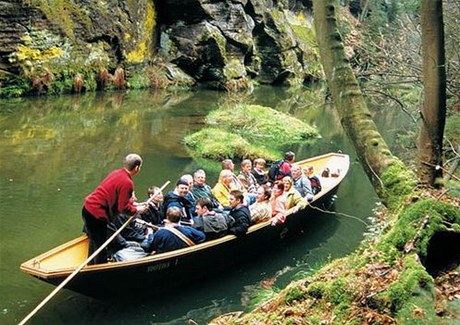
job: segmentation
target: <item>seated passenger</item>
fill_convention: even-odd
[[[257,190],[256,202],[250,205],[249,208],[251,216],[251,222],[253,224],[269,220],[272,216],[272,209],[269,201],[271,194],[271,188],[267,185],[260,185]]]
[[[224,159],[221,164],[222,168],[222,170],[229,170],[231,173],[231,177],[230,190],[237,190],[244,191],[244,187],[243,185],[234,173],[234,164],[232,160],[230,159]]]
[[[309,201],[311,201],[313,197],[313,195],[311,187],[311,183],[308,177],[304,176],[302,173],[301,167],[297,164],[292,164],[291,169],[293,184],[294,188],[299,192],[301,196],[305,198]]]
[[[290,151],[285,153],[284,158],[283,160],[279,160],[273,163],[268,172],[268,176],[270,181],[282,180],[284,176],[291,176],[291,166],[295,161],[295,153],[294,153]]]
[[[286,199],[285,204],[286,212],[286,216],[290,214],[295,213],[306,206],[307,202],[303,199],[299,192],[293,187],[293,181],[290,176],[286,176],[282,179],[284,186],[284,194]]]
[[[155,186],[148,187],[148,197],[149,197],[148,201],[149,205],[147,210],[140,215],[141,219],[154,225],[162,225],[164,217],[163,210],[163,198],[164,200],[163,194],[160,188]]]
[[[203,242],[206,238],[204,233],[190,226],[185,226],[178,224],[182,217],[182,211],[177,207],[173,206],[167,209],[166,214],[165,226],[160,228],[154,233],[152,243],[148,250],[149,252],[154,251],[157,253],[161,253],[191,246]]]
[[[244,196],[242,192],[237,190],[231,190],[229,199],[231,208],[230,212],[230,216],[234,219],[234,223],[229,227],[229,233],[237,236],[241,236],[245,235],[250,225],[251,221],[251,217],[250,212],[248,208],[244,203]]]
[[[272,225],[276,225],[284,223],[286,216],[285,198],[284,193],[284,185],[282,181],[275,181],[272,190],[272,194],[269,201],[271,205],[272,209]]]
[[[174,190],[169,192],[164,198],[163,209],[164,214],[171,207],[177,207],[181,211],[182,215],[181,221],[187,223],[193,223],[193,213],[194,207],[192,202],[186,197],[188,193],[189,187],[189,183],[184,180],[180,179],[176,182],[176,186]]]
[[[192,205],[192,207],[191,212],[192,216],[196,216],[195,209],[195,203],[197,198],[194,195],[191,191],[194,182],[193,181],[193,176],[190,174],[185,174],[180,177],[180,179],[183,181],[187,182],[188,186],[187,195],[186,193],[185,197]]]
[[[256,159],[255,159],[253,164],[254,166],[251,172],[259,185],[267,184],[269,182],[267,172],[265,171],[265,167],[266,161],[262,158],[258,158]]]
[[[322,188],[321,185],[320,181],[318,177],[314,175],[314,170],[313,166],[309,165],[310,166],[306,166],[303,170],[305,176],[309,179],[311,184],[312,192],[314,195],[321,191]]]
[[[195,217],[195,221],[193,227],[204,232],[206,236],[206,240],[211,240],[216,239],[222,237],[226,235],[228,231],[229,225],[231,225],[231,218],[228,214],[224,213],[217,212],[213,210],[213,204],[209,198],[199,198],[196,202],[196,211],[198,216]]]
[[[251,160],[247,159],[244,159],[241,163],[241,170],[237,178],[243,185],[245,191],[249,193],[256,193],[257,189],[257,181],[253,174],[251,172],[252,168],[252,164]]]
[[[141,246],[147,246],[148,236],[149,233],[153,233],[152,229],[148,230],[149,228],[145,225],[141,225],[137,224],[136,220],[133,220],[116,236],[108,246],[109,257],[110,255],[114,261],[124,261],[137,259],[148,255]],[[127,222],[130,216],[120,214],[107,224],[107,236],[110,237],[122,226]]]
[[[229,170],[224,169],[220,172],[219,176],[218,181],[212,190],[212,194],[214,195],[221,205],[225,208],[230,206],[229,196],[230,194],[230,188],[232,181],[232,177],[233,173]]]
[[[223,208],[219,202],[214,196],[212,193],[212,188],[207,184],[206,183],[206,174],[204,170],[202,169],[198,169],[194,174],[194,182],[191,191],[197,200],[200,198],[208,198],[212,201],[214,208],[218,208],[222,209]]]

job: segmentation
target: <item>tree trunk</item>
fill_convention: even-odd
[[[332,96],[343,126],[354,145],[366,172],[380,198],[385,201],[390,194],[395,194],[394,188],[396,183],[409,175],[404,172],[394,172],[390,181],[382,180],[382,174],[392,165],[398,164],[400,168],[407,169],[397,158],[393,156],[384,140],[379,133],[368,109],[357,81],[348,59],[345,54],[342,38],[338,30],[336,16],[338,7],[338,0],[313,0],[315,28],[320,51],[321,61]],[[403,192],[400,187],[398,195],[402,196]]]
[[[422,44],[424,89],[424,102],[421,114],[422,115],[418,146],[419,146],[419,176],[422,183],[430,185],[434,185],[437,177],[442,177],[442,168],[436,168],[436,166],[442,167],[442,145],[446,114],[446,78],[445,61],[444,38],[442,0],[422,0],[420,12],[421,16]]]

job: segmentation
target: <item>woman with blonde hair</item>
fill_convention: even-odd
[[[225,207],[229,207],[230,205],[229,196],[230,198],[230,187],[232,182],[233,174],[230,170],[226,169],[221,170],[221,171],[217,182],[212,190],[212,193],[214,196],[219,202],[221,204]]]
[[[300,209],[305,207],[306,206],[306,202],[302,197],[300,193],[295,189],[293,185],[293,181],[292,177],[288,176],[285,176],[282,180],[282,181],[284,185],[284,195],[286,199],[286,215],[288,215],[296,212]]]

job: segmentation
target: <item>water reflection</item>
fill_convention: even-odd
[[[137,196],[143,199],[149,186],[162,184],[167,180],[174,182],[180,174],[193,172],[204,163],[191,158],[181,142],[184,136],[203,127],[204,116],[211,110],[236,99],[224,94],[206,91],[175,93],[139,91],[121,93],[88,94],[80,96],[15,99],[1,102],[0,125],[1,170],[0,187],[0,203],[2,207],[0,238],[0,290],[2,298],[0,305],[0,324],[18,323],[54,288],[20,272],[18,267],[21,262],[79,235],[82,224],[80,218],[82,200],[109,171],[120,166],[122,158],[129,152],[140,152],[145,161],[141,174],[135,178]],[[339,215],[318,215],[301,235],[282,243],[266,255],[259,256],[251,263],[229,270],[217,279],[207,279],[180,293],[162,297],[137,299],[135,291],[121,301],[99,301],[63,290],[34,317],[32,324],[58,323],[75,324],[122,324],[130,323],[183,324],[186,319],[192,318],[201,323],[219,314],[245,308],[244,298],[248,290],[267,278],[277,277],[275,285],[284,286],[294,274],[334,257],[342,256],[353,250],[362,238],[365,226],[356,220]],[[262,87],[243,99],[249,103],[263,105],[291,113],[297,117],[317,126],[322,137],[313,145],[305,144],[286,149],[296,150],[299,159],[331,151],[341,151],[351,154],[353,161],[349,175],[341,186],[335,207],[336,211],[366,220],[374,206],[375,198],[374,193],[360,166],[354,159],[354,152],[344,134],[334,109],[323,105],[321,98],[306,90],[291,91],[286,89]],[[217,178],[217,170],[210,168],[207,182],[213,185]]]

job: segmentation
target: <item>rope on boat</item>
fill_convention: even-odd
[[[319,211],[326,214],[331,214],[346,217],[352,219],[354,219],[362,223],[367,227],[371,226],[370,225],[361,219],[355,216],[354,216],[339,212],[335,212],[322,209],[318,207],[311,205],[310,206],[311,208]]]

